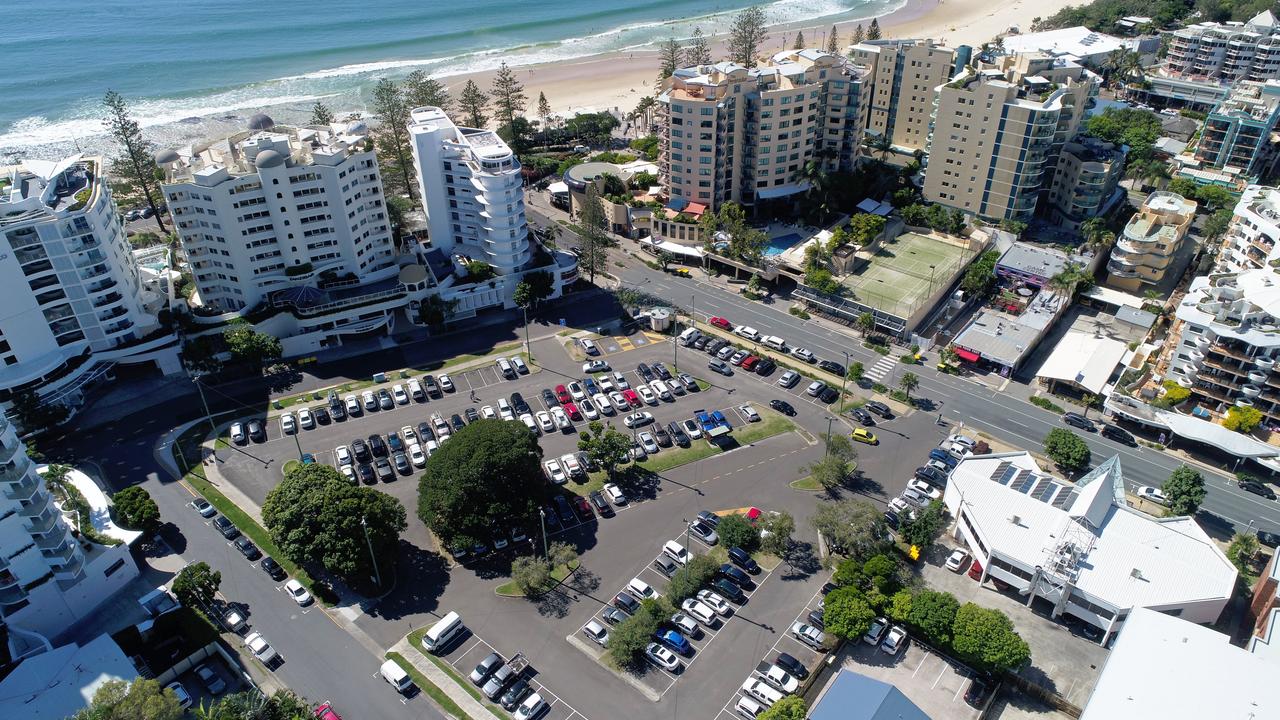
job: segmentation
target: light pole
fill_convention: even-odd
[[[850,359],[850,353],[842,351],[845,359],[844,372],[842,376],[842,381],[840,395],[840,401],[842,405],[844,401],[847,380],[849,371]]]
[[[203,408],[210,425],[211,431],[215,436],[213,447],[213,454],[216,461],[217,442],[216,427],[211,413],[210,413],[200,380],[201,375],[197,373],[192,375],[193,383],[197,389],[202,403]]]
[[[829,455],[831,447],[831,439],[832,427],[834,418],[829,416],[826,418],[828,425],[826,440],[826,448],[824,456]]]
[[[367,531],[367,524],[364,516],[362,515],[361,520],[361,524],[369,551],[375,575],[375,581],[380,590],[382,587],[382,583],[379,570],[378,565],[371,541]]]
[[[529,337],[529,330],[527,313],[528,307],[526,305],[522,307],[524,321],[525,341],[525,352],[531,356],[531,347]]]
[[[300,430],[296,425],[293,433],[293,437],[298,453],[298,458],[300,463],[302,463],[304,459],[304,454],[302,450],[300,445],[299,434]]]
[[[541,530],[544,543],[544,557],[549,559],[549,554],[548,545],[545,522],[545,509],[539,508]]]

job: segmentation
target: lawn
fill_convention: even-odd
[[[461,687],[477,701],[483,705],[498,718],[504,717],[504,712],[497,707],[489,703],[485,697],[464,677],[457,672],[452,666],[438,658],[426,650],[422,644],[422,637],[428,628],[424,627],[411,632],[409,636],[410,643],[417,649],[430,661],[447,674]],[[459,717],[469,717],[464,714],[460,714]]]
[[[416,670],[413,665],[397,652],[387,652],[385,657],[397,663],[401,668],[407,672],[417,686],[450,715],[457,718],[470,718],[445,692],[429,681]]]
[[[811,475],[794,481],[789,484],[791,488],[801,491],[816,492],[820,492],[824,491],[823,486]]]
[[[741,446],[793,430],[795,426],[791,421],[781,415],[765,409],[757,408],[757,412],[761,415],[762,420],[757,423],[752,423],[738,426],[733,436]]]
[[[781,558],[758,550],[751,553],[751,556],[761,568],[763,572],[769,572],[781,564]],[[721,545],[717,545],[712,547],[707,554],[718,563],[722,564],[729,562],[727,549]]]

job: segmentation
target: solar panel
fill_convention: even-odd
[[[1011,466],[1004,471],[1000,480],[1001,484],[1007,484],[1020,472],[1021,472],[1019,468]]]
[[[1059,484],[1047,479],[1043,479],[1039,486],[1035,490],[1031,495],[1036,499],[1047,503],[1049,498],[1056,492]]]
[[[1006,461],[1001,461],[990,476],[990,480],[1003,484],[1007,483],[1007,478],[1003,477],[1005,473],[1012,465],[1012,464]]]
[[[1078,493],[1075,489],[1068,490],[1064,487],[1062,492],[1059,492],[1052,502],[1052,506],[1064,510],[1071,506]]]
[[[1009,487],[1014,490],[1020,492],[1026,492],[1037,478],[1028,470],[1022,470],[1014,480],[1010,483]]]

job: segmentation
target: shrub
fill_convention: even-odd
[[[1242,433],[1249,433],[1261,423],[1262,413],[1254,407],[1233,406],[1228,411],[1221,424],[1228,429]]]
[[[677,605],[686,599],[692,597],[713,578],[718,568],[718,564],[709,555],[696,555],[691,557],[687,564],[677,569],[668,583],[667,596],[673,604]]]
[[[844,639],[856,639],[865,634],[876,617],[876,612],[867,601],[862,592],[852,587],[842,587],[830,592],[825,599],[823,620],[826,631]]]
[[[925,589],[912,596],[910,612],[908,614],[908,623],[919,631],[927,642],[938,647],[946,647],[951,643],[953,627],[959,605],[955,597],[949,593]]]
[[[756,549],[759,544],[759,534],[755,527],[742,516],[734,515],[729,515],[721,519],[715,530],[725,548],[738,547],[750,552]]]
[[[621,667],[633,669],[643,667],[643,652],[660,623],[669,615],[668,606],[660,601],[643,600],[637,613],[615,626],[612,630],[606,647],[612,659]]]
[[[117,519],[122,526],[131,529],[153,532],[159,527],[160,512],[157,505],[144,488],[137,486],[133,486],[116,493],[113,497]]]
[[[1060,406],[1048,399],[1040,396],[1034,396],[1029,399],[1032,404],[1047,410],[1061,414],[1066,411]]]
[[[953,627],[953,650],[963,659],[983,669],[994,672],[1000,672],[1017,669],[1030,659],[1030,647],[1017,633],[1007,615],[997,610],[980,607],[971,603],[967,603],[955,612]]]

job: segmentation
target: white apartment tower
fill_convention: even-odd
[[[398,270],[376,157],[364,123],[337,124],[327,127],[278,128],[270,118],[259,113],[250,119],[249,129],[214,143],[158,152],[155,158],[167,174],[164,193],[193,272],[200,304],[226,312],[256,307],[277,291],[336,278],[349,278],[360,285],[396,277]]]
[[[162,294],[144,287],[104,174],[102,159],[74,155],[59,162],[27,161],[0,178],[0,287],[4,287],[0,325],[0,404],[8,404],[17,393],[36,392],[43,402],[78,406],[88,388],[109,377],[115,362],[159,361],[165,371],[177,371],[174,334],[162,331],[156,315],[165,300]]]
[[[866,106],[866,132],[869,137],[887,138],[895,152],[906,156],[905,162],[911,162],[915,151],[927,151],[931,114],[938,87],[955,75],[957,60],[961,57],[956,50],[938,45],[932,40],[898,39],[868,41],[850,46],[846,52],[851,61],[868,69],[868,90],[863,101]]]

